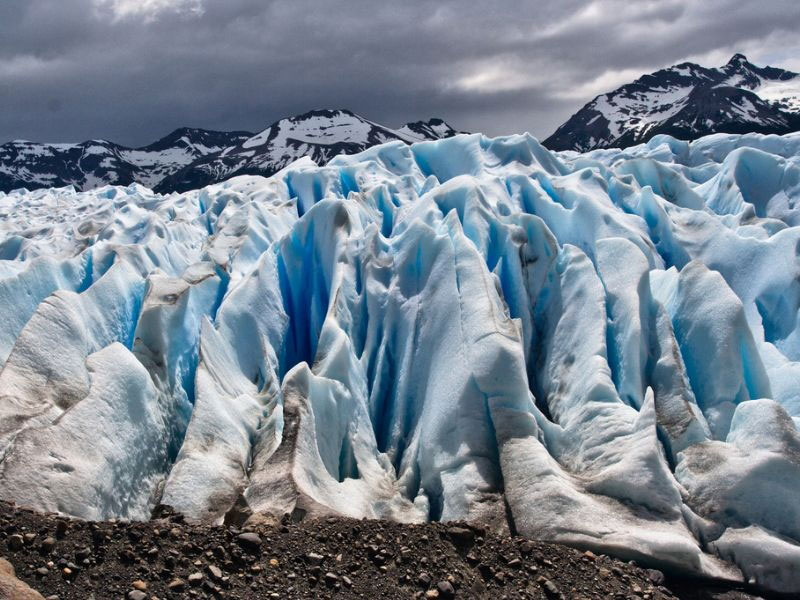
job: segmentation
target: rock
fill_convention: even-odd
[[[493,573],[491,566],[485,563],[481,562],[476,567],[479,572],[484,579],[487,579],[491,577]]]
[[[646,573],[648,578],[654,585],[659,586],[663,584],[665,580],[665,576],[661,571],[654,569],[648,569]]]
[[[56,523],[56,537],[60,539],[65,536],[69,526],[67,522],[63,520],[58,520]]]
[[[324,560],[323,556],[317,553],[313,552],[308,552],[305,556],[307,562],[312,565],[319,565]]]
[[[9,550],[13,551],[17,551],[23,548],[24,543],[22,535],[14,534],[10,536],[9,535],[7,543]]]
[[[204,578],[203,574],[200,572],[193,572],[188,577],[188,581],[190,585],[195,586],[199,586],[202,582]]]
[[[92,555],[92,551],[90,547],[85,547],[76,551],[75,554],[76,560],[80,562],[88,558]]]
[[[207,570],[211,578],[215,581],[220,581],[223,576],[221,569],[214,565],[208,565]]]
[[[430,589],[432,590],[428,590],[425,594],[425,598],[432,599],[438,598],[440,595],[437,589]]]
[[[134,580],[131,585],[134,589],[140,591],[146,591],[148,586],[147,587],[147,583],[141,580]]]
[[[32,545],[36,538],[36,534],[34,533],[26,533],[24,536],[24,541],[26,545]]]
[[[455,589],[449,581],[441,581],[437,583],[437,589],[440,595],[445,598],[453,598],[455,595]]]
[[[334,585],[339,581],[339,577],[335,574],[332,572],[326,572],[324,576],[325,580],[328,585]]]
[[[44,554],[49,554],[53,549],[55,547],[56,541],[53,537],[46,537],[42,542],[40,546],[40,551]]]
[[[176,578],[172,580],[167,584],[167,589],[171,591],[179,592],[184,590],[186,586],[186,582],[180,578]]]
[[[455,526],[447,528],[447,534],[455,545],[461,547],[469,547],[474,543],[475,537],[474,531],[468,528],[462,527]]]
[[[146,600],[147,594],[141,591],[137,590],[133,590],[128,592],[127,596],[128,600]]]
[[[591,561],[595,561],[597,557],[593,552],[587,550],[583,555],[586,558]]]
[[[430,575],[426,572],[422,572],[417,576],[417,581],[420,586],[426,588],[430,586],[432,579]]]
[[[508,561],[507,565],[511,568],[518,568],[522,565],[522,561],[517,558],[515,558]]]
[[[45,567],[41,567],[37,569],[36,570],[36,574],[41,577],[43,577],[49,574],[49,569]]]
[[[261,543],[261,538],[256,533],[248,532],[237,535],[236,540],[240,546],[247,551],[254,553],[259,551]]]
[[[564,598],[557,586],[550,580],[542,576],[537,578],[537,582],[542,586],[547,597],[553,599],[559,599]]]
[[[25,583],[16,578],[15,572],[13,566],[6,560],[0,558],[0,598],[12,600],[43,600],[43,597]]]
[[[342,579],[343,584],[347,587],[352,587],[353,583],[352,580],[348,577],[347,576],[343,576]]]

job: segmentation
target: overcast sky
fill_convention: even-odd
[[[130,145],[143,145],[180,126],[258,131],[279,118],[315,108],[347,108],[389,126],[440,115],[457,128],[497,135],[529,131],[542,139],[592,97],[653,70],[688,59],[710,67],[724,64],[734,52],[744,52],[752,62],[800,70],[800,0],[665,0],[529,1],[409,0],[386,2],[371,0],[0,0],[0,142],[21,138],[42,141],[77,141],[101,137]]]

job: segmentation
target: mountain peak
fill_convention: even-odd
[[[300,122],[314,118],[326,118],[330,119],[343,116],[354,118],[362,118],[348,109],[338,108],[336,109],[313,109],[304,113],[290,117],[280,119],[280,121]]]
[[[436,140],[451,137],[463,132],[459,132],[442,119],[437,117],[426,120],[428,121],[423,120],[407,123],[397,131],[403,134],[419,140]]]
[[[749,62],[746,56],[740,53],[735,53],[728,62],[727,65],[739,65],[744,64]]]
[[[659,134],[667,134],[680,139],[693,139],[713,133],[745,133],[750,132],[782,134],[800,130],[800,75],[774,67],[761,67],[751,64],[743,53],[735,53],[723,67],[708,68],[692,63],[684,62],[643,76],[610,92],[598,96],[586,105],[543,142],[549,149],[584,151],[602,148],[625,147],[645,142]]]

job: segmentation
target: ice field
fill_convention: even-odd
[[[412,521],[466,519],[505,523],[521,534],[614,555],[664,569],[749,580],[779,592],[800,589],[800,136],[713,135],[688,144],[663,135],[628,150],[550,153],[529,135],[490,139],[476,134],[409,146],[394,141],[319,167],[304,158],[271,177],[244,176],[184,194],[159,195],[137,185],[78,192],[70,188],[0,193],[0,497],[37,508],[92,519],[147,519],[156,503],[170,504],[190,517],[221,523],[234,506],[279,516],[296,510]]]

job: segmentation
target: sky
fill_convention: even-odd
[[[0,0],[0,143],[14,139],[61,142],[101,138],[132,146],[144,145],[182,126],[258,132],[277,119],[317,108],[348,108],[367,118],[394,127],[413,120],[442,117],[458,129],[496,135],[528,131],[542,140],[591,98],[657,69],[687,60],[710,66],[722,66],[735,52],[743,52],[753,63],[800,70],[800,2],[796,0],[537,0],[457,0],[384,2],[363,0]]]

